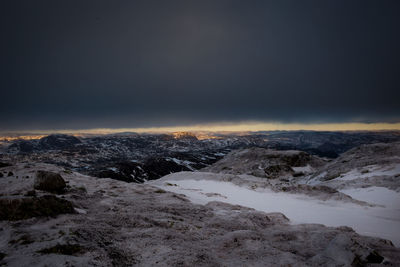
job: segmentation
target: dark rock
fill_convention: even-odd
[[[154,192],[156,193],[161,193],[159,194],[163,193],[166,193],[166,191],[161,189],[159,189]]]
[[[112,266],[132,266],[138,264],[138,261],[131,256],[133,255],[129,255],[124,251],[120,248],[113,246],[111,246],[106,248],[106,253],[107,251],[108,256],[111,260]]]
[[[30,244],[34,242],[33,238],[28,234],[25,234],[23,235],[17,239],[10,240],[9,243],[10,244],[17,244],[26,245]]]
[[[7,176],[9,177],[14,175],[13,172],[10,171],[10,173],[9,171]]]
[[[335,173],[328,175],[324,177],[324,179],[325,181],[332,180],[336,178],[340,177],[341,174],[339,173]]]
[[[52,247],[48,248],[47,248],[37,251],[38,253],[45,254],[53,254],[72,255],[76,255],[82,253],[84,249],[85,248],[77,244],[58,244]]]
[[[361,267],[365,266],[365,264],[361,259],[359,255],[356,255],[351,265],[353,267]]]
[[[0,178],[4,176],[3,173],[0,172]]]
[[[190,169],[185,166],[177,164],[176,162],[163,158],[152,157],[147,159],[143,163],[129,162],[118,162],[113,165],[116,169],[115,171],[110,169],[100,170],[91,173],[91,175],[101,178],[109,178],[123,181],[127,182],[131,182],[142,183],[147,180],[154,180],[171,173],[183,171],[190,171]]]
[[[316,185],[318,186],[314,186],[313,189],[315,189],[319,191],[325,192],[331,194],[337,193],[339,192],[335,189],[331,187],[322,185]]]
[[[289,156],[283,156],[282,159],[286,164],[293,167],[297,167],[306,166],[312,159],[311,155],[307,153],[303,152],[299,152],[301,153],[291,155]]]
[[[144,163],[143,167],[142,167],[146,172],[148,175],[147,179],[152,180],[157,179],[168,174],[183,171],[190,171],[190,169],[185,166],[180,165],[172,161],[167,160],[163,158],[148,158]]]
[[[374,250],[374,251],[371,252],[366,258],[366,259],[368,262],[369,263],[381,263],[384,259],[385,258],[381,256],[378,252]]]
[[[63,193],[66,187],[66,184],[63,178],[59,174],[51,172],[45,171],[37,171],[34,183],[34,188],[38,190],[41,190],[54,193]]]
[[[276,178],[286,173],[294,173],[293,169],[289,166],[287,165],[271,165],[264,169],[265,172],[269,179],[270,178]]]
[[[7,254],[0,252],[0,260],[2,260],[6,255],[7,257]]]
[[[74,213],[74,209],[71,202],[51,195],[47,195],[37,198],[28,198],[6,199],[0,199],[0,220],[8,220],[13,221],[26,219],[34,217],[51,216],[55,216],[61,214]]]
[[[330,195],[338,193],[340,193],[335,189],[327,186],[319,185],[314,186],[302,184],[297,184],[299,185],[285,186],[281,187],[281,190],[286,192],[301,193],[305,193],[309,195],[313,195],[326,193]]]
[[[375,251],[370,252],[370,254],[365,258],[363,258],[358,255],[355,257],[351,265],[353,267],[359,267],[370,266],[370,264],[374,264],[373,265],[382,263],[384,259],[378,252],[374,250]],[[387,262],[385,262],[384,265],[387,265]],[[392,264],[388,264],[391,265],[392,267]]]
[[[36,196],[36,191],[35,190],[32,190],[28,191],[25,195],[25,196],[29,196],[34,197]]]
[[[0,162],[0,168],[11,166],[12,166],[12,165],[8,163]]]

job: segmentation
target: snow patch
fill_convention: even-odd
[[[235,185],[229,182],[224,182],[200,178],[208,175],[197,173],[192,173],[188,179],[183,179],[178,174],[176,179],[174,179],[174,174],[165,177],[160,181],[151,182],[151,184],[172,192],[184,194],[193,202],[199,204],[206,204],[211,201],[219,201],[252,208],[266,212],[280,212],[286,215],[294,224],[309,223],[317,223],[329,226],[350,226],[360,234],[379,237],[391,240],[396,246],[400,246],[400,209],[395,207],[395,203],[388,204],[387,201],[393,199],[378,198],[377,204],[383,205],[386,207],[369,207],[361,206],[351,203],[345,203],[331,200],[327,201],[321,201],[308,196],[274,192],[268,189],[257,189],[257,191],[240,186]],[[360,200],[369,201],[369,196],[364,192],[358,194],[357,191],[352,191],[351,194]],[[175,184],[178,186],[167,186],[165,183]],[[374,194],[381,194],[382,192],[375,190]],[[398,194],[395,199],[398,199]],[[370,195],[374,193],[369,192]]]
[[[314,169],[309,165],[305,165],[307,166],[299,167],[290,167],[296,172],[310,173],[314,171]]]
[[[340,192],[344,193],[348,195],[357,200],[364,201],[375,204],[382,205],[388,208],[397,209],[398,214],[400,211],[400,193],[383,187],[379,187],[373,186],[372,187],[362,188],[352,188],[340,190]]]

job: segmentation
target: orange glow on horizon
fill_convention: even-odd
[[[71,134],[75,136],[83,136],[86,134],[108,134],[126,132],[149,133],[163,133],[186,132],[195,132],[207,136],[206,132],[245,132],[268,131],[293,131],[297,130],[318,131],[378,131],[389,130],[400,131],[400,122],[396,123],[326,123],[316,124],[288,123],[274,123],[252,122],[244,122],[242,123],[226,123],[202,124],[185,126],[134,128],[103,128],[72,130],[42,130],[20,131],[20,133],[24,132],[25,134],[18,135],[17,131],[2,134],[4,141],[9,141],[17,139],[38,139],[48,134],[55,133],[60,133]],[[36,133],[32,135],[26,134],[28,132]]]
[[[6,136],[1,137],[0,140],[5,141],[12,141],[20,139],[27,140],[34,140],[39,139],[46,136],[46,134],[41,134],[39,135],[30,135]]]

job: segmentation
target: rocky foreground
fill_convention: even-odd
[[[371,237],[361,236],[348,227],[327,227],[317,224],[292,224],[282,213],[264,213],[251,209],[219,202],[211,202],[206,205],[194,205],[184,196],[149,185],[124,183],[116,180],[95,178],[68,171],[52,165],[21,163],[0,168],[2,175],[0,179],[0,265],[15,266],[147,266],[155,265],[166,266],[234,266],[240,265],[253,266],[372,266],[379,264],[396,266],[400,265],[400,249],[393,246],[390,241]],[[59,175],[66,183],[61,182]]]

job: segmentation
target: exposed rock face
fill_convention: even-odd
[[[270,165],[264,169],[264,171],[267,177],[273,179],[289,174],[293,174],[294,172],[292,168],[288,165]]]
[[[41,190],[54,193],[63,193],[65,189],[66,185],[66,184],[63,178],[59,174],[47,171],[39,171],[36,173],[36,177],[34,183],[34,188],[38,190]]]
[[[310,173],[314,171],[314,169],[325,164],[325,161],[320,158],[301,151],[294,151],[290,150],[286,151],[282,151],[260,148],[248,148],[250,149],[245,149],[233,151],[217,162],[210,166],[201,170],[204,171],[219,173],[242,174],[248,174],[260,177],[264,177],[274,179],[280,177],[280,178],[298,176],[304,175],[304,173]],[[297,171],[298,168],[301,172]]]
[[[12,220],[10,221],[27,219],[33,217],[51,216],[55,216],[61,214],[69,213],[73,213],[74,211],[72,203],[66,200],[58,198],[54,196],[50,195],[46,195],[38,198],[17,198],[13,199],[9,198],[4,199],[0,199],[0,220]]]

